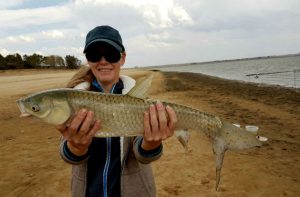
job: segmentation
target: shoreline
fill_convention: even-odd
[[[265,87],[272,86],[278,86],[284,88],[289,88],[294,89],[298,91],[300,91],[300,85],[295,85],[297,84],[292,85],[288,85],[280,84],[279,82],[273,83],[261,82],[256,82],[252,80],[244,79],[239,79],[229,78],[221,77],[216,75],[212,75],[204,73],[198,72],[180,71],[176,71],[160,70],[159,68],[157,69],[146,69],[148,70],[156,72],[156,71],[165,72],[182,73],[199,74],[201,75],[215,77],[222,80],[223,79],[231,81],[235,81],[239,83],[257,84],[260,86],[267,86]],[[260,73],[256,74],[258,75],[262,74]],[[257,75],[255,74],[250,74],[253,75]],[[300,71],[299,69],[298,71]]]
[[[292,91],[296,91],[296,92],[300,91],[300,87],[295,87],[285,86],[278,84],[274,84],[262,83],[247,81],[235,79],[230,79],[224,78],[217,76],[210,75],[201,73],[188,72],[174,71],[168,71],[150,70],[153,71],[158,71],[164,73],[174,73],[193,74],[200,75],[204,77],[211,77],[216,79],[217,80],[224,80],[225,84],[227,82],[233,81],[232,82],[240,83],[246,85],[261,87],[266,88],[288,89]]]
[[[254,57],[244,58],[232,59],[214,60],[211,61],[195,62],[182,63],[176,64],[169,64],[154,66],[147,66],[147,68],[153,68],[162,67],[179,66],[189,65],[200,64],[220,63],[227,62],[243,61],[252,60],[257,60],[266,59],[277,58],[294,57],[300,56],[300,53],[296,53],[294,54],[278,55],[262,56]]]

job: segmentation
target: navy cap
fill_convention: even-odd
[[[125,51],[125,49],[122,43],[122,39],[118,31],[110,26],[105,25],[103,26],[98,26],[93,29],[90,31],[88,33],[86,37],[85,47],[83,52],[85,53],[87,48],[92,44],[98,42],[104,42],[109,44],[121,52]]]

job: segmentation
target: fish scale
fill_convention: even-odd
[[[125,95],[126,96],[111,94],[95,93],[72,90],[66,91],[67,98],[72,111],[75,112],[83,108],[85,108],[94,112],[96,119],[99,119],[104,129],[96,133],[96,137],[113,137],[122,135],[125,136],[134,136],[143,134],[143,118],[144,114],[149,108],[151,104],[155,104],[157,101],[149,100],[145,100]],[[215,136],[219,128],[221,128],[222,124],[219,118],[213,116],[185,106],[166,102],[163,102],[164,106],[168,105],[173,108],[177,116],[177,130],[190,129],[196,130],[201,128],[205,134],[212,137]]]
[[[123,136],[131,136],[142,135],[143,129],[142,124],[140,124],[143,119],[143,114],[147,109],[149,105],[141,99],[130,97],[129,96],[121,97],[117,95],[109,94],[96,93],[88,92],[83,93],[80,91],[76,91],[71,90],[66,92],[66,96],[69,104],[73,112],[80,110],[81,108],[85,108],[89,110],[93,110],[96,119],[101,120],[101,124],[104,129],[96,133],[96,137],[113,137],[122,135]]]

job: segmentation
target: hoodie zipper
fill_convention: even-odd
[[[108,172],[111,159],[111,138],[106,138],[106,143],[107,147],[105,148],[107,149],[106,156],[106,160],[104,169],[103,174],[103,196],[106,197],[108,196],[108,190],[107,186]],[[115,83],[110,92],[111,93],[113,93],[116,85]]]
[[[103,191],[104,195],[102,196],[107,197],[107,185],[108,171],[110,163],[111,157],[111,138],[107,138],[106,140],[107,146],[107,152],[106,161],[103,173]]]

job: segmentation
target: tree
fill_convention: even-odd
[[[44,58],[44,64],[45,64],[51,67],[65,67],[65,63],[63,58],[61,56],[51,55]]]
[[[25,54],[22,59],[22,57],[20,54],[16,53],[14,54],[10,54],[5,57],[0,54],[0,70],[6,69],[37,68],[62,67],[66,67],[70,69],[76,69],[80,67],[81,63],[81,61],[77,58],[73,56],[69,55],[68,55],[64,58],[60,56],[54,55],[46,56],[46,57],[35,53],[31,55],[27,55]]]
[[[0,54],[0,70],[8,69],[7,68],[7,66],[5,58]]]
[[[20,54],[16,53],[17,54],[7,55],[5,58],[5,60],[9,69],[24,68],[24,63]]]
[[[35,53],[34,54],[29,56],[25,55],[23,56],[24,62],[24,68],[35,68],[40,67],[44,58],[43,56]]]
[[[60,56],[56,56],[56,65],[62,67],[66,67],[64,58]]]
[[[81,63],[81,61],[77,58],[73,56],[69,55],[68,55],[65,57],[67,68],[74,69],[78,69],[76,68],[80,67]]]
[[[52,55],[48,56],[46,56],[43,61],[44,65],[43,66],[51,67],[55,67],[56,63],[55,62],[55,57]]]

